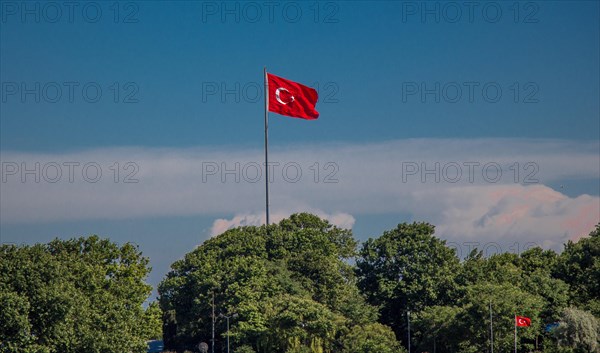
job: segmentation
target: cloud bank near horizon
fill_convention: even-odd
[[[556,182],[600,179],[600,166],[598,160],[599,142],[552,140],[492,139],[461,140],[450,139],[415,139],[366,144],[326,144],[299,146],[272,146],[270,153],[271,204],[273,220],[277,221],[295,212],[313,212],[342,227],[351,228],[359,215],[374,214],[409,213],[416,219],[436,224],[438,234],[449,239],[476,239],[482,241],[501,238],[507,240],[529,240],[545,247],[556,247],[567,239],[574,239],[589,232],[600,219],[600,198],[592,193],[568,196],[547,186]],[[262,224],[263,220],[265,170],[262,149],[208,148],[173,149],[149,148],[111,148],[59,154],[43,154],[3,151],[0,155],[2,166],[2,196],[0,200],[0,222],[7,224],[83,220],[198,215],[215,216],[211,231],[212,236],[235,226]]]
[[[302,210],[289,211],[285,212],[279,211],[275,213],[270,213],[270,223],[277,223],[295,213],[306,212],[316,215],[323,219],[327,219],[332,224],[341,228],[352,229],[356,220],[352,215],[342,212],[330,214],[318,209],[304,209]],[[210,235],[215,236],[233,228],[245,226],[259,226],[265,224],[266,220],[266,217],[264,212],[257,214],[252,214],[248,213],[236,215],[230,219],[218,219],[214,221],[211,230]]]

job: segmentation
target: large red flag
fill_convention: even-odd
[[[307,86],[271,74],[267,74],[268,78],[268,110],[272,112],[291,117],[313,120],[319,118],[319,113],[314,109],[318,99],[318,94],[316,90]]]
[[[516,316],[516,321],[515,323],[517,327],[527,327],[531,326],[531,322],[530,318],[520,316]]]

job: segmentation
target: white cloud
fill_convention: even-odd
[[[496,242],[509,243],[519,243],[522,247],[528,243],[550,248],[559,248],[568,239],[574,240],[588,233],[600,219],[600,199],[596,196],[582,195],[572,198],[543,185],[484,185],[482,186],[459,187],[442,190],[421,190],[411,194],[410,204],[418,203],[424,206],[414,211],[419,216],[437,225],[437,232],[455,240],[479,242],[483,244]]]
[[[301,146],[271,146],[270,161],[280,163],[272,168],[271,207],[274,221],[295,212],[314,211],[338,225],[352,227],[355,217],[368,214],[410,213],[414,219],[428,221],[437,226],[438,234],[449,239],[475,239],[479,241],[494,241],[498,238],[533,241],[551,246],[587,233],[600,218],[600,198],[588,195],[568,196],[552,189],[548,185],[566,180],[574,184],[581,180],[600,179],[599,142],[503,139],[451,140],[446,139],[416,139],[367,144],[336,144]],[[4,151],[0,155],[2,163],[0,210],[0,221],[4,224],[78,220],[190,215],[214,216],[213,234],[238,225],[263,223],[264,183],[263,153],[261,149],[202,148],[186,149],[116,148],[60,154],[40,154]]]
[[[352,228],[355,222],[355,218],[351,215],[343,212],[336,212],[331,214],[315,209],[305,209],[303,210],[297,209],[293,211],[270,213],[270,223],[277,223],[285,218],[289,217],[291,214],[301,212],[306,212],[314,214],[341,228],[350,229]],[[211,230],[211,237],[220,234],[229,229],[247,225],[258,226],[265,224],[266,219],[265,212],[257,214],[238,214],[230,219],[218,219],[214,221]]]

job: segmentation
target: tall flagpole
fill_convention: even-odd
[[[517,318],[515,313],[514,322],[514,347],[515,353],[517,353]]]
[[[211,352],[214,353],[215,339],[215,295],[214,290],[213,288],[212,295],[212,329]]]
[[[266,210],[266,227],[267,236],[269,233],[268,228],[269,222],[269,178],[268,170],[269,172],[268,159],[268,98],[269,94],[268,85],[268,78],[266,69],[266,65],[264,68],[264,100],[265,104],[264,111],[265,142],[265,176],[266,204],[265,202]]]
[[[491,300],[489,305],[490,313],[490,337],[491,353],[493,353],[493,322],[492,307],[492,303]]]

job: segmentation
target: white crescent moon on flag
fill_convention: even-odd
[[[285,105],[289,103],[294,102],[295,99],[294,96],[291,96],[291,100],[287,102],[285,102],[281,99],[280,95],[280,91],[285,91],[289,93],[291,93],[286,89],[281,87],[277,89],[275,93],[276,93],[276,98],[278,102]]]

